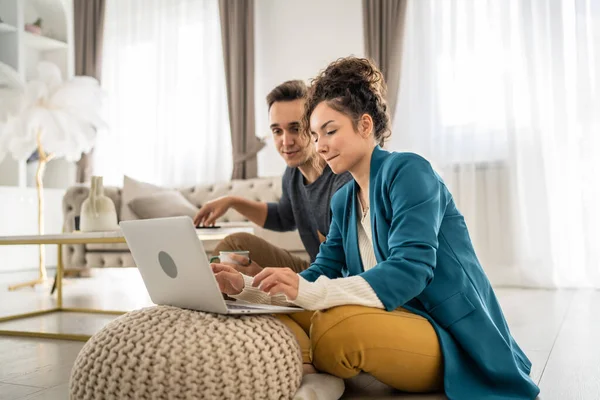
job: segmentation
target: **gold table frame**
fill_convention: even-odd
[[[120,315],[124,314],[128,311],[118,311],[82,308],[63,307],[63,278],[64,268],[62,258],[62,246],[72,244],[102,244],[127,243],[119,230],[115,232],[96,232],[74,233],[0,237],[0,246],[11,245],[58,245],[56,280],[57,301],[55,307],[47,309],[0,317],[0,328],[2,323],[12,321],[40,316],[55,313],[74,313]],[[26,337],[83,341],[87,341],[92,335],[62,333],[8,330],[0,330],[0,336]],[[203,241],[214,240],[221,240],[230,234],[241,232],[253,233],[254,229],[250,226],[239,226],[208,230],[202,229],[197,231],[199,239]]]

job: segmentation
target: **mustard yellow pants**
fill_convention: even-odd
[[[391,312],[374,308],[347,305],[316,312],[310,311],[281,315],[276,315],[294,334],[300,346],[304,363],[311,363],[318,370],[343,378],[351,378],[362,371],[370,374],[380,381],[402,391],[413,392],[428,392],[441,390],[443,386],[443,359],[437,336],[429,320],[401,308]],[[251,258],[263,267],[289,267],[298,272],[308,268],[308,263],[269,243],[253,235],[247,234],[234,234],[225,239],[218,245],[214,252],[229,250],[249,250]]]
[[[390,312],[368,307],[347,305],[316,312],[310,311],[276,316],[294,333],[302,351],[303,363],[312,363],[316,369],[345,379],[353,377],[362,371],[370,374],[380,381],[402,391],[413,392],[428,392],[441,390],[443,386],[443,360],[437,336],[433,328],[427,319],[402,309]]]

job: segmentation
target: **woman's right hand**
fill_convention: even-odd
[[[210,226],[214,225],[215,221],[225,213],[231,206],[231,196],[224,196],[208,202],[201,207],[194,218],[194,222],[195,226]]]
[[[238,295],[244,290],[244,279],[241,273],[231,266],[224,264],[212,263],[211,267],[220,289],[222,293],[229,295]]]

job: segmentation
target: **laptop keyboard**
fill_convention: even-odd
[[[245,310],[243,309],[250,310],[255,310],[258,308],[256,307],[248,306],[232,304],[229,304],[227,305],[228,309],[234,309]]]

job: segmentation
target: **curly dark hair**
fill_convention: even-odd
[[[368,114],[372,117],[374,125],[374,136],[377,142],[383,146],[386,140],[391,134],[389,127],[390,121],[387,104],[385,99],[387,88],[383,75],[371,60],[352,56],[339,59],[333,62],[315,78],[311,82],[305,107],[302,124],[306,135],[311,136],[310,125],[310,117],[317,105],[324,101],[335,110],[349,116],[353,123],[354,129],[358,130],[358,122],[362,115]]]

